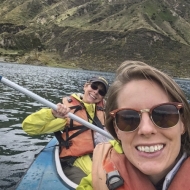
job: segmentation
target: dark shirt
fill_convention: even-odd
[[[166,177],[163,178],[155,185],[154,186],[156,190],[162,190],[163,185],[165,178]]]

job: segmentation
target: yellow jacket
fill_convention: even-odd
[[[27,134],[32,135],[37,135],[55,132],[58,131],[63,130],[65,125],[67,124],[67,119],[55,118],[52,114],[51,109],[47,108],[44,108],[30,115],[23,121],[22,126],[23,129]],[[92,162],[90,157],[88,156],[90,155],[87,155],[77,158],[73,165],[81,168],[87,175],[91,172]],[[92,118],[94,117],[95,109],[95,104],[90,104],[84,103],[86,109],[91,117]],[[80,94],[72,94],[73,97],[80,101],[82,101],[80,98]]]

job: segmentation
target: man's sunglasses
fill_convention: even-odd
[[[171,103],[166,103],[160,104],[155,106],[150,109],[135,110],[130,108],[123,108],[114,110],[110,112],[110,114],[114,119],[114,121],[116,125],[121,131],[130,132],[135,131],[138,127],[140,123],[143,111],[144,112],[148,112],[151,120],[157,127],[165,129],[175,126],[178,122],[179,120],[180,114],[179,110],[183,107],[183,103],[173,102],[169,102]]]
[[[102,96],[105,96],[106,94],[107,93],[103,90],[98,88],[98,86],[98,85],[99,84],[91,83],[91,87],[93,90],[97,90],[98,89],[98,93]]]

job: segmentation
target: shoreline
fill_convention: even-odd
[[[23,63],[12,61],[7,62],[6,57],[0,56],[0,61],[1,63],[14,64],[30,65],[33,66],[31,65],[36,66],[40,66],[59,68],[71,69],[84,70],[81,68],[73,67],[57,65],[56,64],[54,65],[48,65],[38,64],[40,65],[36,64],[31,64]],[[182,76],[181,77],[179,76],[176,77],[176,75],[173,77],[171,77],[175,80],[190,80],[190,77]],[[90,71],[98,71],[100,70],[88,70]],[[114,73],[114,71],[110,71],[108,72]],[[101,72],[105,72],[107,71],[99,71]],[[85,69],[87,70],[89,69]]]

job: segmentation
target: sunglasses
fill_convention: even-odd
[[[91,87],[93,90],[97,90],[98,88],[98,93],[102,96],[105,96],[106,94],[106,92],[104,90],[100,89],[99,89],[97,84],[93,83],[91,83]]]
[[[138,127],[140,123],[142,115],[142,113],[146,112],[149,113],[150,118],[154,125],[155,125],[160,128],[166,129],[174,126],[178,123],[180,115],[180,114],[179,110],[183,107],[183,103],[173,102],[169,102],[171,103],[166,103],[160,104],[155,106],[150,109],[143,109],[138,111],[133,109],[127,108],[123,108],[114,110],[110,112],[110,114],[114,119],[115,124],[121,131],[130,132],[135,131]]]

